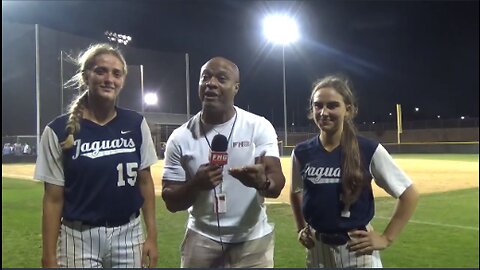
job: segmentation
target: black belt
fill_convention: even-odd
[[[70,220],[66,219],[62,219],[62,224],[70,228],[78,230],[82,230],[86,229],[90,227],[108,227],[108,228],[121,226],[126,224],[135,219],[139,216],[140,212],[141,211],[137,211],[134,213],[128,218],[118,220],[110,221],[89,222],[81,221]]]
[[[323,233],[316,231],[315,236],[317,240],[329,245],[343,245],[345,244],[351,239],[346,231],[345,232],[327,233]],[[365,228],[361,228],[358,230],[362,230],[367,231],[367,229]]]

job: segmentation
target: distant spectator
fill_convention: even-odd
[[[28,143],[24,143],[26,144],[23,146],[23,154],[25,155],[29,155],[31,154],[31,150],[32,150],[30,146],[29,147]]]
[[[23,149],[23,147],[21,143],[14,143],[13,147],[13,151],[15,155],[22,155]]]
[[[13,150],[13,149],[10,143],[5,143],[3,149],[2,154],[4,155],[8,155],[12,154]]]
[[[161,142],[160,145],[159,154],[161,159],[164,159],[165,155],[166,144],[165,142]]]

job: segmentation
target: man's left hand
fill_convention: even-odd
[[[264,184],[266,182],[265,167],[263,164],[255,164],[253,165],[245,166],[241,168],[229,168],[229,174],[236,178],[246,186],[251,187],[256,189],[260,189]]]

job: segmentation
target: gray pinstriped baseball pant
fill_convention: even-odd
[[[347,244],[337,246],[325,244],[313,237],[315,244],[313,248],[307,251],[307,256],[306,263],[308,268],[383,268],[379,251],[375,250],[371,255],[366,255],[356,256],[354,252],[351,252],[346,248]],[[367,227],[368,232],[374,229],[369,223]]]
[[[57,259],[59,267],[76,268],[141,268],[141,254],[144,238],[140,220],[140,215],[126,224],[115,227],[94,227],[80,224],[72,226],[61,225],[60,234],[57,247]]]

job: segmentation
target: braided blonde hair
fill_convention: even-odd
[[[65,83],[65,87],[73,87],[79,90],[80,94],[75,97],[70,104],[68,110],[68,120],[66,126],[66,130],[68,134],[65,140],[61,144],[62,149],[65,150],[72,148],[74,144],[74,135],[80,131],[80,120],[83,116],[83,112],[87,106],[88,100],[88,87],[86,79],[86,71],[92,69],[95,64],[95,58],[100,55],[106,54],[110,54],[118,58],[122,62],[124,77],[127,73],[127,64],[122,54],[118,48],[114,48],[109,43],[92,44],[87,50],[79,55],[78,59],[72,59],[77,66],[79,67],[76,74],[71,79]]]
[[[350,117],[345,117],[344,120],[343,131],[341,136],[342,154],[342,200],[346,206],[349,206],[357,200],[366,182],[365,178],[362,171],[362,162],[357,137],[357,130],[353,121],[358,112],[358,106],[354,95],[351,90],[350,82],[338,75],[330,75],[321,79],[314,84],[310,100],[310,110],[309,119],[313,118],[312,112],[313,98],[316,92],[322,88],[332,88],[342,96],[345,105],[350,106]]]

